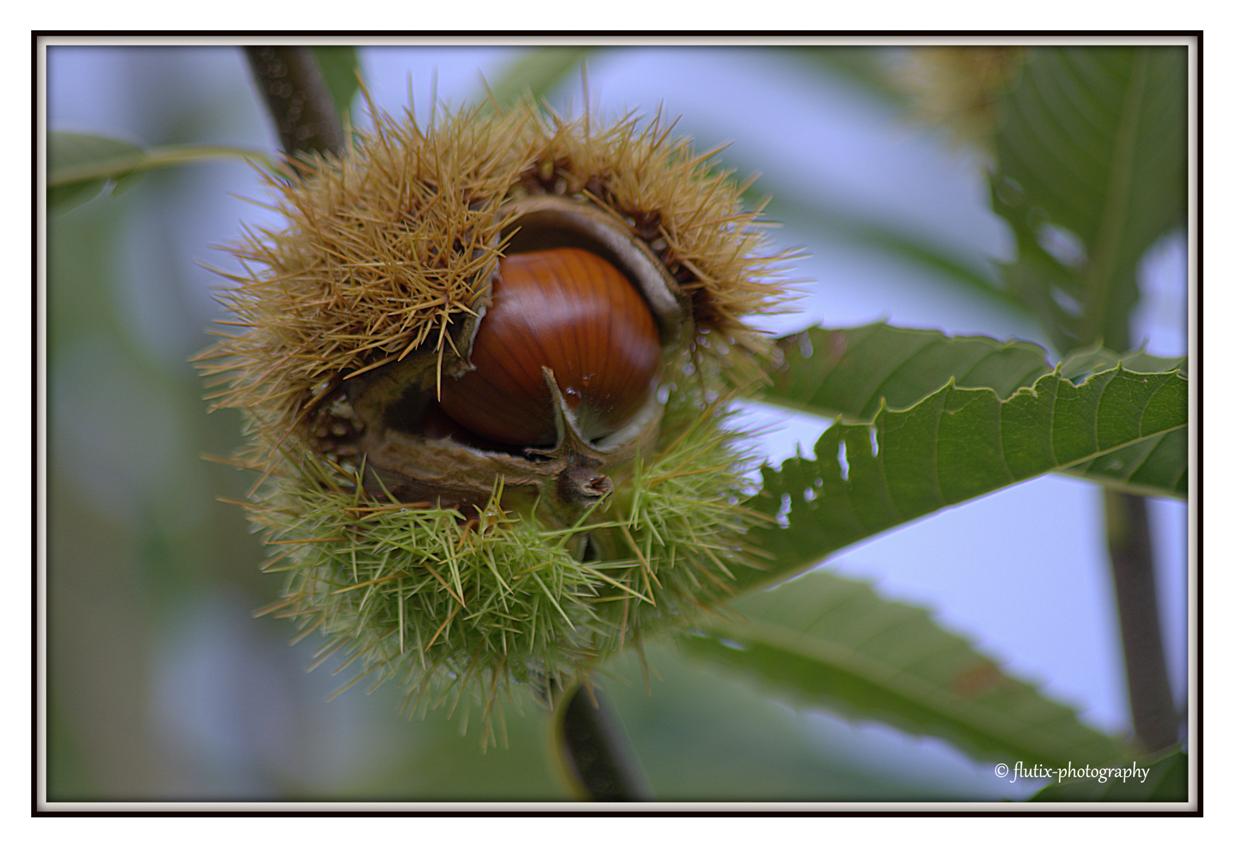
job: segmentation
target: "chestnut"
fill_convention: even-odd
[[[583,437],[597,440],[619,429],[645,404],[653,388],[661,354],[660,336],[652,312],[637,288],[611,262],[585,249],[567,247],[512,254],[502,259],[492,288],[492,303],[478,325],[470,357],[474,369],[442,384],[440,405],[447,415],[471,432],[503,445],[535,447],[553,445],[558,437],[548,368]]]
[[[543,112],[529,100],[508,110],[494,102],[440,112],[427,126],[374,111],[342,156],[314,157],[307,168],[265,174],[281,224],[246,229],[222,298],[232,313],[201,362],[217,406],[242,411],[248,436],[236,464],[262,472],[249,494],[248,516],[270,544],[271,569],[288,574],[282,600],[269,608],[326,641],[320,653],[374,683],[399,682],[409,714],[469,703],[481,706],[486,741],[516,687],[552,699],[560,684],[586,683],[607,656],[694,623],[741,587],[741,571],[762,565],[749,531],[766,521],[746,506],[754,446],[731,429],[727,387],[751,384],[777,345],[750,320],[780,304],[783,255],[771,251],[759,211],[743,209],[745,186],[661,122],[628,116],[606,126]]]

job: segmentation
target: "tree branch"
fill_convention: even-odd
[[[643,801],[651,798],[640,772],[629,751],[628,742],[597,688],[577,686],[567,697],[556,726],[557,741],[570,777],[592,801]]]
[[[308,47],[244,47],[245,53],[268,110],[275,121],[282,148],[290,157],[298,152],[341,152],[344,146],[344,134],[339,117],[319,65]]]
[[[1175,744],[1178,736],[1178,720],[1170,689],[1160,625],[1151,532],[1146,500],[1139,496],[1105,490],[1105,505],[1107,541],[1120,625],[1126,679],[1134,729],[1137,737],[1147,751],[1156,752]]]

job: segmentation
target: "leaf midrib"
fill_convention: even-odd
[[[109,179],[131,173],[189,163],[221,159],[237,159],[250,160],[269,165],[269,158],[263,153],[253,149],[225,146],[193,145],[176,145],[141,149],[131,154],[104,158],[98,161],[82,165],[59,167],[48,165],[47,188],[57,188],[88,181]]]
[[[1146,91],[1145,79],[1146,57],[1143,51],[1135,51],[1132,56],[1131,73],[1115,138],[1105,203],[1098,230],[1097,240],[1085,277],[1085,290],[1089,293],[1088,306],[1084,313],[1080,343],[1092,343],[1102,336],[1102,329],[1111,329],[1107,326],[1109,302],[1113,293],[1115,273],[1118,269],[1118,253],[1125,234],[1134,169],[1135,155],[1143,102]],[[1124,339],[1101,339],[1116,348],[1124,347]],[[1114,328],[1125,336],[1126,328]]]
[[[954,717],[1010,751],[1029,753],[1055,752],[1052,746],[1055,736],[1026,734],[1023,726],[1010,727],[998,722],[999,712],[985,709],[979,703],[950,698],[942,688],[912,674],[911,670],[897,668],[885,662],[867,655],[858,656],[853,649],[841,643],[825,640],[817,634],[805,634],[808,650],[802,650],[803,633],[761,622],[747,621],[743,623],[721,622],[707,624],[706,631],[736,641],[753,640],[779,651],[831,666],[905,700],[926,704],[937,715]],[[1066,751],[1057,754],[1065,758],[1074,752],[1074,745]],[[1072,710],[1067,714],[1074,718],[1077,714]],[[1033,745],[1023,745],[1027,738]]]

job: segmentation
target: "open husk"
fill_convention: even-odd
[[[659,119],[629,117],[598,127],[589,115],[569,122],[527,103],[505,111],[488,104],[447,114],[430,127],[374,112],[373,130],[357,137],[343,155],[310,157],[295,176],[268,175],[283,227],[248,233],[232,251],[244,266],[221,295],[230,312],[216,345],[199,357],[214,407],[242,410],[249,438],[238,461],[259,475],[247,509],[276,552],[269,569],[288,572],[288,584],[276,611],[325,636],[327,648],[361,679],[393,680],[430,705],[479,684],[488,704],[513,681],[527,682],[541,694],[667,623],[682,623],[724,598],[732,569],[754,566],[757,556],[742,542],[753,517],[742,506],[750,463],[728,423],[731,388],[753,380],[770,346],[748,320],[782,305],[781,271],[787,255],[770,251],[759,211],[742,208],[744,186],[713,165],[714,153],[696,154]],[[588,442],[572,431],[566,406],[559,403],[558,444],[549,452],[495,447],[454,435],[432,434],[426,423],[442,381],[468,370],[471,341],[484,318],[500,257],[511,252],[577,245],[608,258],[637,286],[654,314],[665,347],[656,393],[628,425],[601,441]],[[608,479],[604,488],[586,490],[593,472]]]

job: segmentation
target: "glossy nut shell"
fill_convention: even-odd
[[[567,247],[516,254],[503,258],[492,291],[493,302],[479,324],[470,357],[475,369],[442,385],[441,408],[455,421],[481,437],[510,446],[548,446],[556,442],[557,428],[551,393],[543,369],[550,369],[584,436],[596,440],[620,428],[643,406],[653,388],[661,354],[660,336],[650,309],[638,290],[608,261],[584,249]]]

